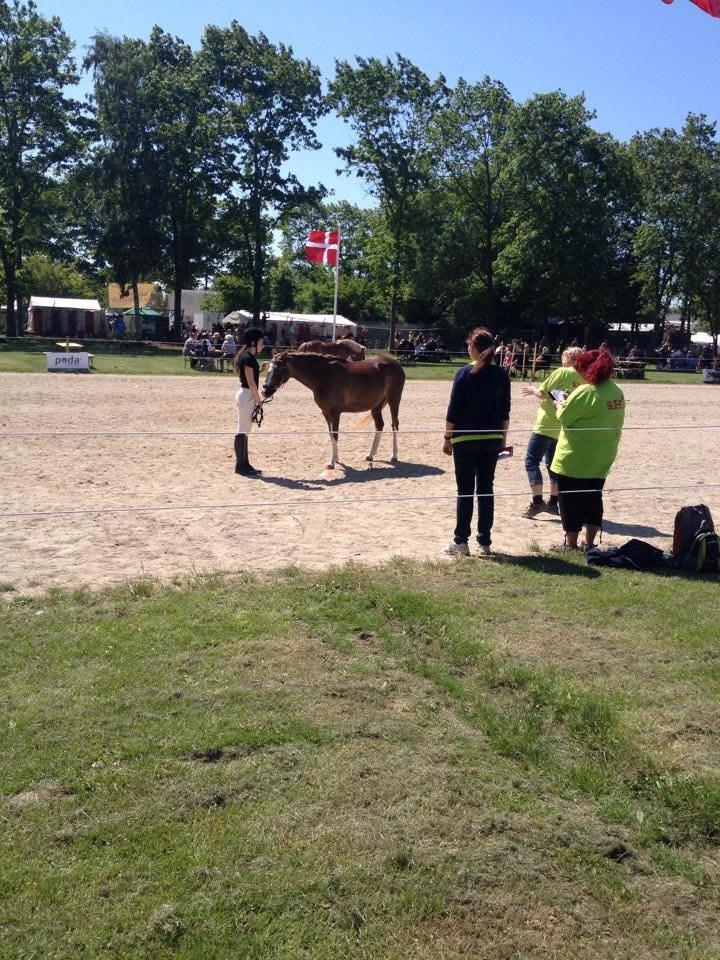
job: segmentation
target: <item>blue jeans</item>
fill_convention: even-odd
[[[467,543],[471,532],[474,495],[478,495],[478,529],[477,540],[480,545],[491,546],[491,533],[494,517],[494,498],[490,496],[479,496],[483,494],[492,494],[495,471],[498,457],[501,447],[501,440],[472,440],[455,443],[452,448],[458,496],[456,507],[456,527],[454,533],[455,543]]]
[[[542,486],[543,478],[540,469],[540,464],[544,458],[550,481],[555,482],[556,476],[549,470],[551,465],[558,439],[535,433],[531,433],[526,452],[524,464],[530,484],[534,486]]]

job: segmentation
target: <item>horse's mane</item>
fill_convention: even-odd
[[[326,362],[342,362],[342,358],[333,355],[311,351],[303,351],[292,349],[275,355],[272,360],[278,360],[285,357],[300,358],[318,358]]]

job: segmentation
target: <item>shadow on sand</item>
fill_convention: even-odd
[[[624,523],[620,523],[603,519],[603,532],[610,534],[615,534],[632,536],[637,537],[654,537],[658,536],[667,537],[671,537],[672,533],[663,532],[653,527],[640,524]]]
[[[337,464],[334,477],[319,476],[310,480],[285,478],[266,474],[257,477],[256,481],[295,490],[314,491],[323,490],[333,486],[340,486],[347,483],[357,484],[388,479],[409,479],[430,476],[442,475],[445,471],[438,467],[420,463],[400,462],[394,465],[376,460],[374,466],[367,465],[361,468],[357,468],[342,464]]]

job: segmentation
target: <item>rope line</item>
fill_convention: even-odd
[[[0,513],[0,521],[8,519],[34,519],[67,516],[139,514],[143,513],[180,511],[193,512],[253,508],[276,508],[306,506],[375,504],[380,503],[454,500],[466,498],[506,498],[527,497],[528,490],[515,492],[459,495],[455,494],[412,496],[395,496],[364,498],[334,498],[325,496],[314,498],[301,498],[282,500],[233,502],[218,504],[196,504],[135,507],[72,508],[49,511],[13,511]],[[606,488],[601,492],[607,494],[696,489],[720,489],[720,483],[707,484],[698,481],[690,484],[663,486],[646,486]],[[598,492],[597,489],[564,491],[563,496]]]
[[[204,431],[59,431],[37,432],[0,432],[0,439],[33,438],[100,437],[229,437],[236,434],[225,431]],[[615,427],[579,427],[563,428],[564,432],[596,432],[659,431],[720,430],[720,424],[668,424],[666,425],[627,425],[621,428]],[[318,436],[325,438],[329,436],[328,431],[266,431],[254,434],[252,438]],[[433,428],[402,429],[397,432],[401,435],[440,434],[444,432],[441,427]],[[503,432],[499,429],[473,428],[451,431],[458,434],[496,434]],[[358,436],[371,437],[376,432],[372,430],[339,430],[339,436]],[[534,427],[510,427],[506,433],[534,433]]]

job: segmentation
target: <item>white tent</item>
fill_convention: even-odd
[[[332,335],[333,323],[333,314],[300,314],[277,312],[263,312],[263,326],[270,330],[274,324],[279,332],[283,332],[291,337],[300,334],[306,336],[327,336]],[[336,330],[339,335],[357,334],[357,325],[348,319],[338,315],[336,319]],[[227,315],[224,319],[224,323],[237,324],[246,324],[252,322],[252,314],[243,310],[237,310]]]
[[[702,345],[712,345],[714,342],[712,335],[708,333],[704,332],[698,332],[693,334],[691,338],[691,342],[695,344]]]

